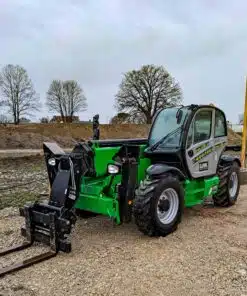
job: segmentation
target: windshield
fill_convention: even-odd
[[[171,135],[166,138],[161,144],[160,142],[159,148],[175,148],[180,147],[181,133],[181,128],[183,125],[185,118],[189,111],[186,107],[180,108],[182,107],[177,107],[175,108],[168,108],[161,111],[158,115],[153,124],[149,140],[149,144],[150,146],[155,144],[156,143],[162,138],[171,133]],[[181,109],[183,112],[182,118],[178,124],[176,116],[178,109]]]

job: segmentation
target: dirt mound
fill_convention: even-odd
[[[232,129],[228,128],[228,139],[229,145],[240,145],[241,143],[241,139],[242,139],[240,135],[234,132]]]
[[[87,140],[92,137],[92,126],[88,124],[24,124],[17,126],[10,125],[4,126],[0,126],[0,149],[42,149],[42,145],[44,141],[54,141],[64,148],[69,148],[74,146],[73,140],[80,140],[84,139]],[[109,138],[113,139],[120,138],[144,138],[148,136],[150,125],[125,124],[121,125],[112,125],[106,124],[104,125],[100,125],[100,138],[105,139]],[[230,129],[229,128],[228,134],[229,145],[240,144],[241,142],[241,137]]]
[[[68,136],[57,136],[55,135],[51,137],[45,136],[41,134],[35,133],[23,133],[13,132],[15,133],[1,135],[0,149],[42,149],[42,143],[48,141],[54,141],[58,143],[63,147],[68,147],[73,146],[72,139],[72,137]]]
[[[69,148],[74,146],[73,140],[79,141],[83,139],[87,140],[93,137],[92,125],[80,124],[25,124],[18,126],[9,125],[7,126],[0,126],[0,149],[42,149],[42,145],[44,141],[54,141],[64,148]],[[149,125],[135,125],[126,124],[122,125],[100,125],[100,138],[105,139],[110,138],[114,139],[119,138],[140,138],[147,137],[149,130]]]

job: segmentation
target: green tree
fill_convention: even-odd
[[[179,85],[166,69],[162,66],[148,65],[144,65],[138,70],[133,70],[125,73],[115,98],[115,106],[119,113],[120,112],[128,113],[133,120],[150,124],[155,114],[162,108],[180,105],[182,102],[182,91]]]
[[[1,102],[9,109],[9,113],[13,116],[14,122],[15,124],[19,124],[21,117],[26,116],[32,116],[32,112],[36,111],[40,108],[40,104],[39,97],[34,89],[33,84],[26,71],[22,66],[9,64],[2,68],[0,75],[0,88],[2,96]]]

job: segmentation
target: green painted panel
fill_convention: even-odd
[[[117,193],[115,189],[117,184],[121,183],[121,174],[113,177],[112,185],[107,192],[107,195],[104,191],[110,183],[111,179],[111,176],[100,177],[96,178],[83,178],[81,185],[80,195],[75,205],[75,208],[85,210],[104,215],[108,216],[115,219],[117,224],[121,223],[120,222],[119,209],[118,202]]]
[[[112,162],[112,159],[115,154],[119,151],[120,147],[103,147],[99,148],[94,148],[95,153],[94,162],[97,175],[98,176],[102,176],[106,174],[107,172],[107,167],[108,163]]]
[[[102,195],[96,196],[98,195],[81,194],[79,199],[76,205],[76,209],[77,208],[89,211],[107,216],[116,220],[117,225],[118,224],[120,223],[119,208],[118,202],[116,199]]]
[[[198,204],[201,204],[205,198],[210,196],[217,191],[219,182],[219,180],[218,176],[214,176],[214,177],[197,180],[187,180],[184,182],[185,198],[185,206],[187,207],[191,207]]]

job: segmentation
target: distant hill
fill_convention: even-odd
[[[18,126],[10,125],[5,125],[7,126],[0,125],[0,149],[42,149],[42,143],[45,141],[54,141],[64,148],[69,148],[74,146],[73,139],[76,140],[87,139],[91,138],[93,134],[92,129],[92,124],[85,123],[61,124],[57,123],[39,124],[30,123],[28,124],[22,124]],[[148,136],[150,125],[124,124],[114,125],[106,124],[102,124],[100,127],[100,139],[115,138],[144,138]],[[229,145],[237,144],[241,144],[241,137],[230,129],[229,130]]]

